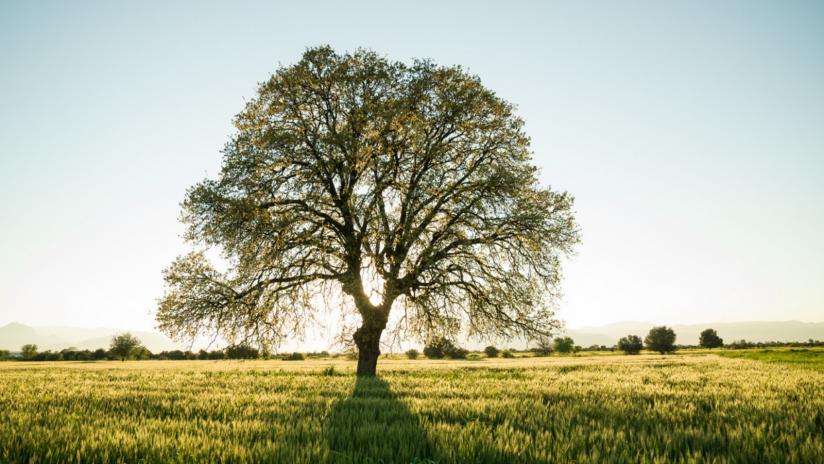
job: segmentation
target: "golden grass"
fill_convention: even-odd
[[[294,361],[188,361],[0,363],[0,462],[411,462],[824,462],[824,373],[714,355],[669,356],[643,355],[497,359],[469,361],[380,360],[378,379],[354,379],[354,362],[341,359]]]

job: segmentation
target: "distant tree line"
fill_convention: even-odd
[[[824,347],[824,340],[819,340],[809,339],[805,342],[783,342],[779,341],[757,342],[752,342],[745,340],[736,340],[724,346],[731,349],[769,348],[778,347]]]
[[[95,350],[70,348],[57,351],[48,350],[39,352],[37,344],[26,344],[21,347],[19,355],[14,355],[7,350],[0,350],[0,361],[11,360],[34,361],[75,361],[126,360],[210,360],[233,359],[260,359],[302,360],[308,357],[330,357],[329,353],[325,351],[304,354],[297,352],[275,355],[264,352],[248,344],[242,343],[229,346],[225,348],[208,351],[202,349],[196,352],[189,350],[172,350],[153,353],[143,345],[139,339],[128,333],[113,336],[109,349],[99,348]]]
[[[57,351],[39,351],[36,344],[24,344],[17,355],[7,350],[0,350],[0,361],[16,360],[29,361],[85,361],[118,360],[209,360],[277,359],[291,361],[298,361],[311,358],[339,357],[325,351],[308,353],[295,352],[282,354],[271,354],[245,343],[231,345],[225,348],[208,351],[174,350],[153,353],[131,334],[125,333],[113,337],[109,349],[99,348],[95,350],[70,348]],[[598,351],[621,351],[629,355],[639,354],[643,349],[664,354],[672,352],[679,348],[691,348],[695,345],[675,345],[676,335],[672,328],[661,326],[652,328],[643,340],[638,335],[630,334],[619,339],[616,345],[609,347],[605,345],[577,346],[571,337],[542,338],[535,341],[533,347],[526,350],[500,349],[494,346],[487,346],[481,352],[488,358],[514,358],[518,352],[536,357],[548,356],[554,352],[561,354]],[[701,332],[698,347],[713,349],[717,348],[740,349],[786,347],[824,347],[824,341],[811,339],[805,342],[753,342],[738,340],[725,344],[714,329],[709,328]],[[459,346],[456,342],[445,337],[435,337],[426,342],[422,353],[413,348],[405,352],[407,359],[416,359],[422,355],[429,359],[477,359],[482,356]],[[342,354],[357,359],[355,354]]]

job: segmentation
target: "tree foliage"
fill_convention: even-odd
[[[442,359],[448,356],[449,353],[454,351],[459,348],[450,340],[444,337],[435,337],[425,344],[423,351],[424,356],[431,359]]]
[[[142,348],[140,340],[129,333],[125,333],[114,336],[112,339],[110,346],[110,352],[122,361],[132,356],[140,348]]]
[[[219,177],[205,180],[188,190],[181,217],[188,226],[187,238],[200,249],[177,259],[165,272],[167,291],[160,301],[157,318],[163,332],[182,338],[206,332],[268,345],[294,334],[300,336],[313,320],[320,300],[339,301],[346,311],[359,316],[360,325],[352,336],[359,352],[358,374],[374,374],[381,338],[394,306],[397,331],[423,339],[435,334],[455,334],[463,327],[469,335],[548,335],[558,326],[553,309],[558,293],[561,259],[579,241],[570,195],[541,186],[529,150],[529,141],[512,107],[459,67],[441,67],[423,59],[409,64],[390,61],[368,50],[340,55],[328,47],[310,48],[296,65],[279,68],[235,119],[236,132],[226,145]],[[229,269],[221,272],[210,264],[202,250],[219,249]]]
[[[672,328],[664,326],[660,326],[658,327],[653,327],[649,332],[644,341],[645,345],[652,351],[656,351],[662,354],[669,352],[675,351],[676,347],[675,346],[676,335]]]
[[[565,354],[572,352],[575,348],[573,339],[569,337],[556,337],[553,342],[553,347],[556,352]]]
[[[714,329],[709,328],[701,332],[699,340],[699,346],[707,348],[715,348],[723,346],[723,339],[720,338],[717,333]]]
[[[152,352],[147,348],[145,346],[139,345],[132,350],[131,355],[134,359],[140,360],[144,360],[151,359],[153,356]]]
[[[642,341],[640,337],[636,335],[628,335],[621,338],[618,342],[617,347],[625,353],[630,355],[639,354],[643,347]]]
[[[36,344],[26,344],[21,347],[21,355],[22,359],[27,360],[32,359],[37,353],[38,348]]]
[[[500,352],[495,346],[488,346],[484,348],[484,352],[488,358],[497,358]]]
[[[254,359],[259,358],[260,354],[258,349],[253,347],[246,343],[242,343],[234,345],[228,346],[225,351],[226,353],[226,357],[230,359]]]

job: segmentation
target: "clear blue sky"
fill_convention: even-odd
[[[824,2],[778,1],[574,2],[540,5],[536,2],[408,2],[404,7],[382,2],[293,2],[286,6],[268,2],[35,2],[6,0],[0,8],[0,325],[14,320],[35,325],[110,326],[137,329],[153,328],[154,301],[162,292],[161,270],[183,250],[177,207],[188,185],[218,170],[221,148],[231,131],[230,119],[278,65],[296,62],[306,47],[328,43],[342,51],[366,46],[401,61],[427,56],[442,64],[463,64],[499,95],[520,106],[545,183],[574,193],[584,238],[578,254],[566,265],[565,298],[560,314],[572,327],[632,319],[660,323],[781,319],[824,321]]]

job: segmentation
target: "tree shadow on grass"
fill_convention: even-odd
[[[329,447],[329,463],[436,463],[434,450],[417,418],[393,392],[385,381],[377,377],[357,377],[351,397],[338,401],[334,406],[327,424],[326,437]]]

